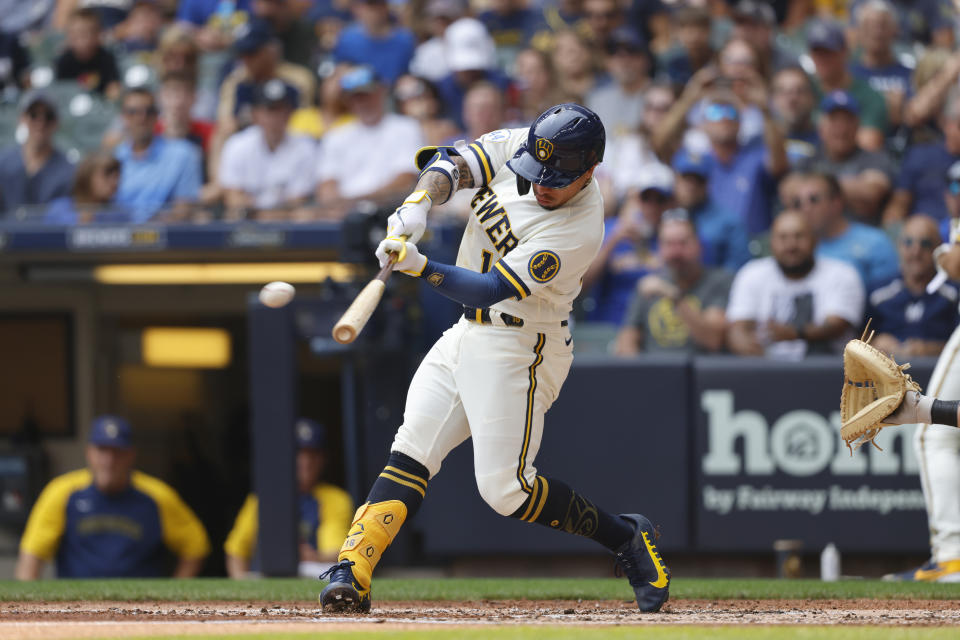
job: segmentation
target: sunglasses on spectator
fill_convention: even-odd
[[[949,181],[948,186],[949,192],[953,195],[960,195],[960,181]]]
[[[152,106],[148,107],[123,107],[123,114],[127,116],[136,116],[140,115],[145,116],[152,116],[157,115],[157,106]]]
[[[667,196],[659,191],[652,189],[648,189],[640,193],[640,200],[644,202],[652,202],[661,204],[667,201]]]
[[[724,120],[738,120],[739,114],[737,108],[731,105],[725,104],[711,104],[706,107],[704,114],[705,119],[710,122],[716,122]]]
[[[934,241],[929,238],[906,236],[902,236],[899,240],[901,245],[906,248],[909,248],[916,244],[922,249],[927,250],[934,250]]]
[[[612,20],[618,17],[620,11],[614,10],[604,11],[585,12],[586,19],[597,18],[607,20]]]
[[[27,112],[27,117],[31,120],[35,121],[42,120],[48,123],[56,121],[56,115],[51,111],[47,109],[35,109]]]
[[[644,103],[643,107],[645,110],[649,110],[653,112],[663,112],[667,111],[672,107],[672,103],[668,101],[662,102],[648,102]]]
[[[809,195],[806,199],[800,198],[794,198],[791,204],[794,209],[802,209],[806,204],[813,205],[818,204],[826,198],[823,195],[818,193],[814,193]]]

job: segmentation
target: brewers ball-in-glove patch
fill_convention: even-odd
[[[908,391],[921,392],[920,386],[904,371],[910,367],[909,363],[898,365],[893,359],[869,344],[874,332],[868,335],[866,329],[861,339],[848,341],[843,353],[844,381],[841,396],[841,436],[851,451],[870,441],[879,448],[874,439],[883,427],[893,425],[883,422],[901,405]]]

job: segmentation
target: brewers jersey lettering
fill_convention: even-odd
[[[456,265],[481,273],[497,268],[514,287],[514,297],[494,305],[493,309],[521,318],[527,323],[558,323],[569,316],[573,301],[580,292],[582,276],[599,250],[603,237],[602,199],[596,182],[592,181],[578,194],[559,209],[549,210],[540,206],[531,192],[521,197],[517,191],[516,176],[505,164],[528,137],[528,128],[492,131],[468,147],[477,156],[484,175],[475,177],[476,184],[482,185],[471,201],[472,214],[464,232]],[[549,153],[546,147],[536,150],[541,155]]]
[[[512,287],[514,295],[491,308],[523,320],[523,327],[490,325],[465,318],[444,333],[422,361],[410,385],[403,421],[391,450],[411,456],[427,468],[431,476],[438,472],[447,453],[468,438],[472,438],[476,479],[480,495],[501,515],[511,515],[531,496],[542,506],[550,489],[532,465],[541,441],[545,414],[562,387],[573,359],[572,340],[566,322],[585,272],[599,250],[603,237],[603,206],[598,187],[593,181],[566,203],[553,211],[540,207],[532,191],[519,195],[516,174],[505,165],[527,138],[528,129],[496,130],[468,146],[481,166],[482,175],[474,176],[479,188],[471,202],[472,212],[460,246],[457,266],[480,272],[498,269]],[[549,141],[535,150],[541,158],[550,154]]]
[[[209,554],[210,546],[205,529],[196,516],[171,487],[154,477],[134,470],[129,488],[115,495],[108,495],[99,491],[93,483],[90,471],[85,469],[68,473],[53,479],[42,492],[32,510],[20,546],[22,551],[46,560],[56,557],[57,577],[158,577],[163,575],[166,551],[185,558],[200,558]]]

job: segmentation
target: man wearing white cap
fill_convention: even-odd
[[[463,100],[467,90],[474,84],[486,80],[504,91],[509,84],[509,78],[496,68],[496,50],[493,40],[482,23],[472,18],[463,18],[450,25],[444,33],[445,53],[450,73],[438,83],[437,87],[445,106],[447,114],[463,128],[462,114]]]

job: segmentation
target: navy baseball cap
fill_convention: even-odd
[[[293,108],[297,102],[297,93],[295,88],[287,84],[282,80],[278,78],[273,78],[255,88],[252,100],[253,104],[258,106],[263,105],[274,105],[284,103]]]
[[[839,22],[819,19],[812,22],[808,28],[807,33],[807,42],[809,49],[824,49],[832,51],[840,51],[845,49],[846,45],[843,27]]]
[[[647,55],[649,58],[649,53],[647,43],[644,38],[633,29],[628,27],[621,27],[614,30],[610,35],[606,43],[608,52],[613,53],[621,50],[625,50],[631,53],[638,53]]]
[[[771,26],[776,25],[776,16],[774,11],[769,3],[761,2],[754,0],[742,0],[735,5],[733,12],[733,18],[734,22],[747,21],[762,23]]]
[[[842,90],[836,90],[826,95],[822,100],[820,106],[821,113],[830,113],[837,110],[844,110],[858,117],[860,113],[859,105],[855,98],[849,92]]]
[[[20,101],[19,106],[21,114],[25,113],[35,105],[42,104],[48,108],[53,113],[55,117],[58,115],[58,109],[56,103],[51,96],[39,89],[33,89],[24,93]]]
[[[317,421],[307,418],[302,417],[295,423],[295,437],[298,448],[324,449],[326,446],[326,430],[324,426]]]
[[[121,449],[132,449],[131,429],[130,424],[124,419],[114,415],[100,415],[93,420],[88,442],[96,446],[111,447]]]
[[[698,155],[682,154],[674,165],[674,169],[677,175],[695,175],[705,180],[709,178],[709,169],[702,155]]]
[[[252,20],[238,29],[233,46],[234,52],[239,55],[247,55],[255,52],[270,42],[274,39],[274,35],[269,25],[265,22],[261,20]]]

